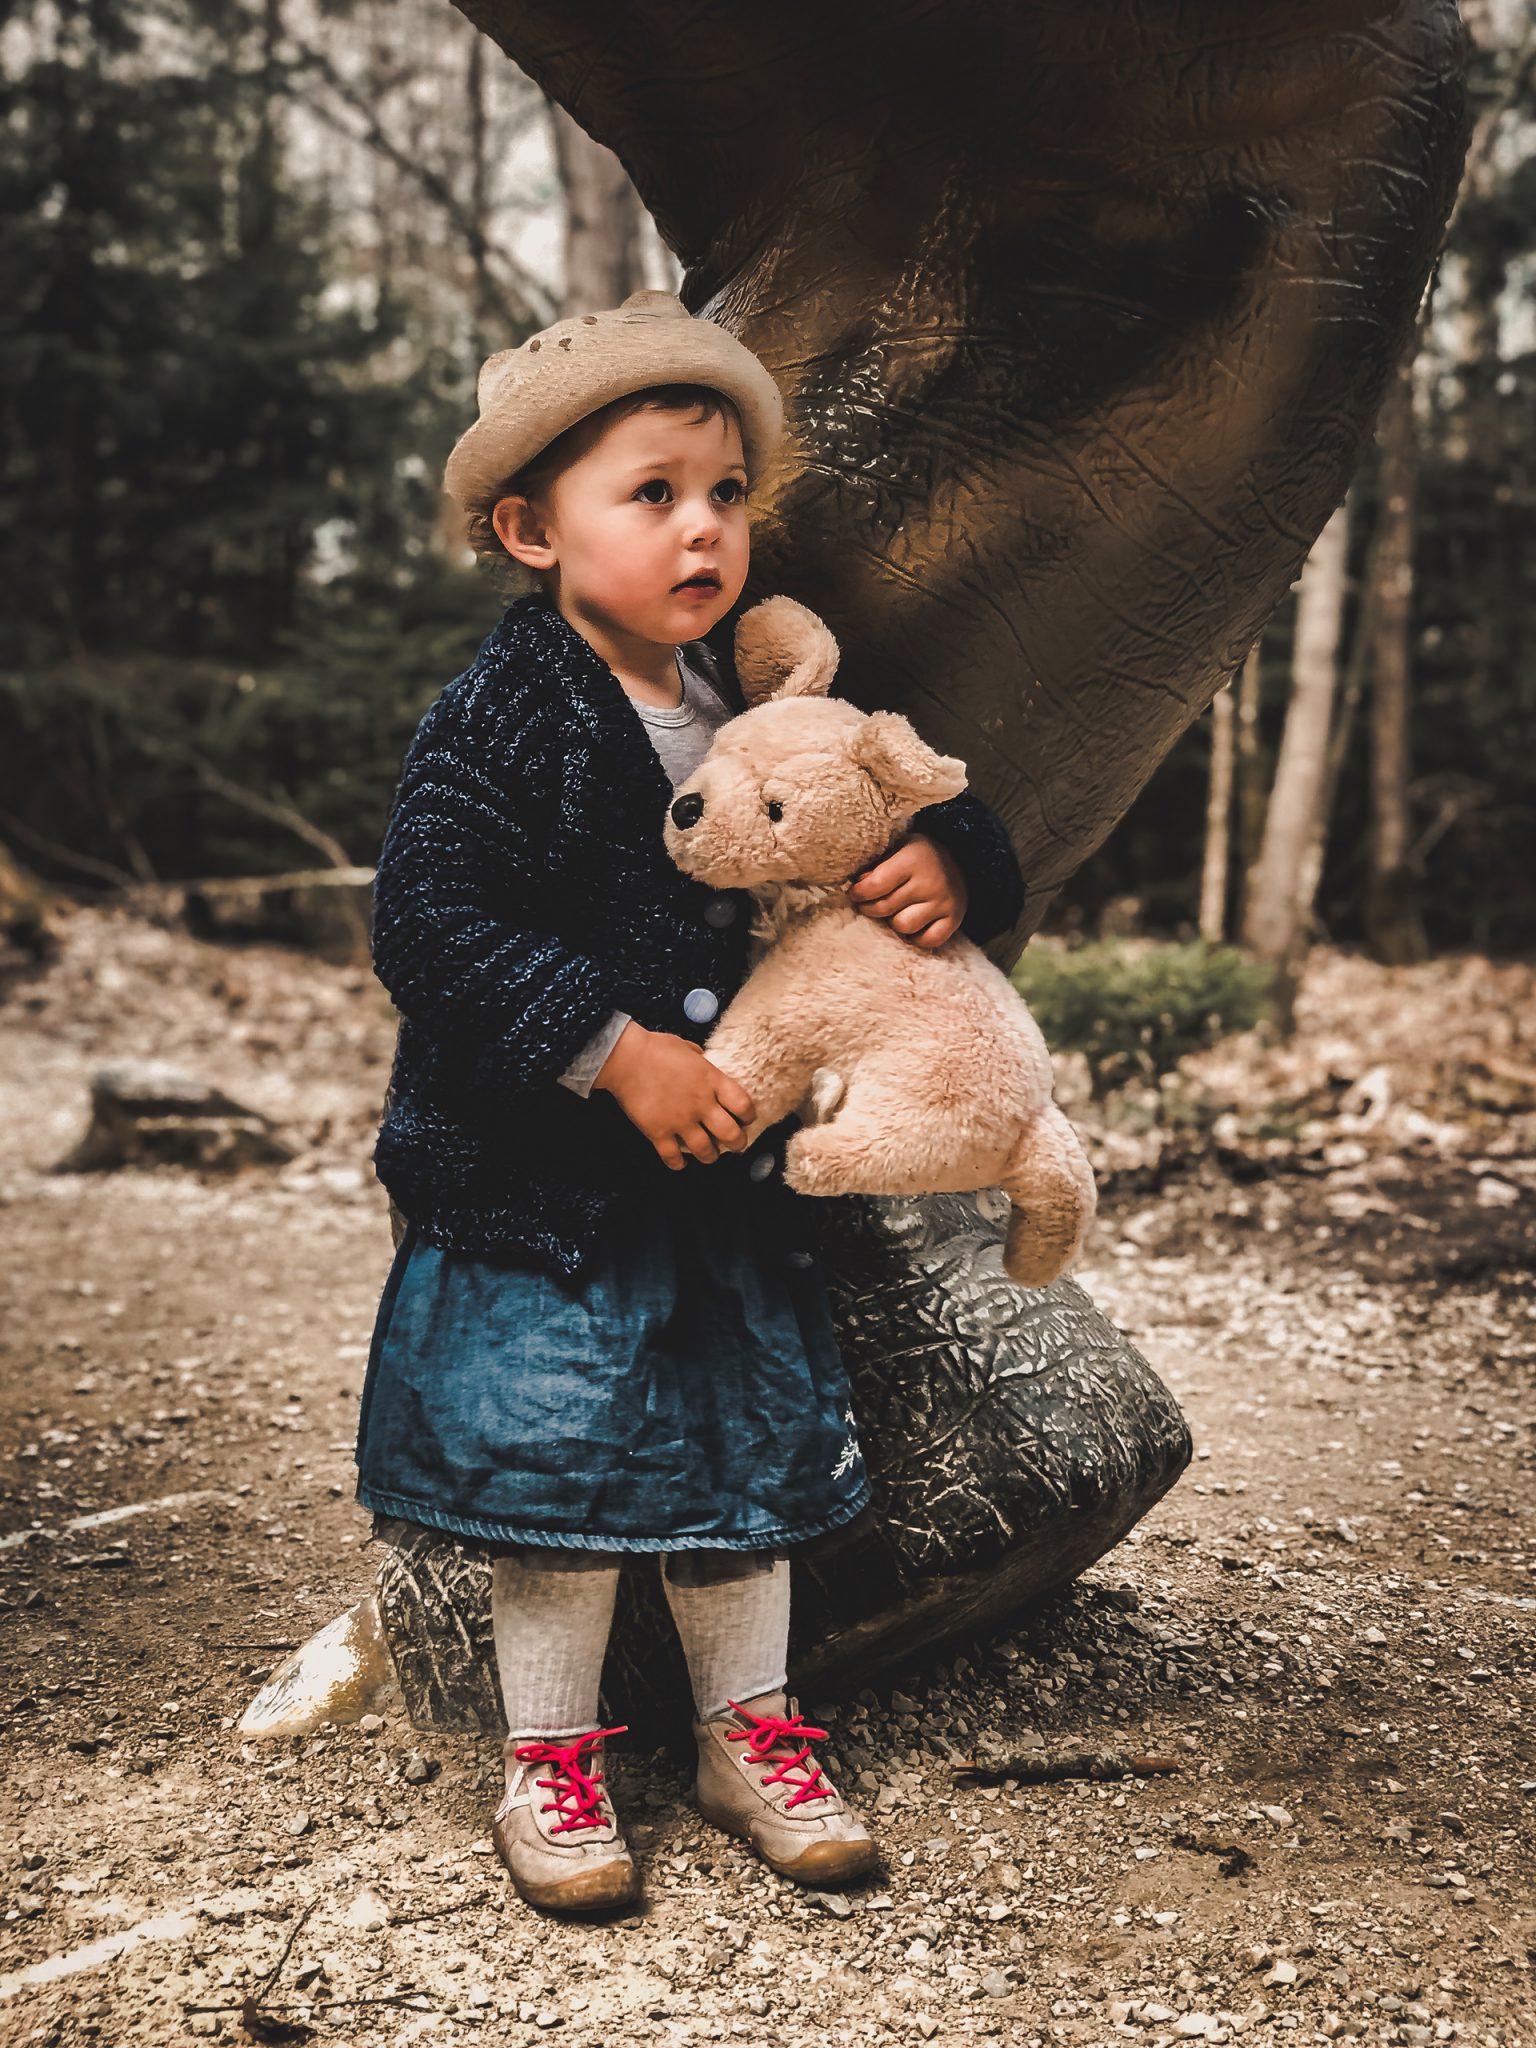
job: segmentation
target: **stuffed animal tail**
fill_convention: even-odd
[[[1013,1205],[1003,1248],[1003,1267],[1009,1278],[1026,1287],[1041,1288],[1056,1280],[1078,1256],[1096,1209],[1096,1189],[1091,1166],[1071,1123],[1052,1102],[1023,1130],[1002,1184]]]

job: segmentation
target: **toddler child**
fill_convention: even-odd
[[[701,1047],[747,971],[750,899],[685,878],[666,856],[662,825],[671,796],[742,702],[733,675],[702,638],[741,597],[749,565],[748,493],[782,433],[782,404],[771,376],[746,347],[663,292],[640,292],[616,309],[561,322],[482,366],[478,416],[449,457],[444,487],[475,550],[528,568],[540,587],[513,601],[469,668],[432,703],[409,746],[376,875],[373,957],[402,1021],[375,1165],[407,1222],[380,1301],[360,1412],[358,1499],[377,1514],[448,1532],[490,1553],[495,1651],[509,1734],[493,1840],[522,1898],[547,1910],[592,1910],[630,1903],[638,1883],[603,1777],[598,1685],[623,1558],[656,1555],[696,1696],[700,1810],[788,1878],[822,1888],[866,1873],[876,1849],[813,1754],[822,1737],[786,1696],[791,1553],[858,1516],[870,1492],[803,1205],[779,1174],[790,1119],[745,1147],[754,1104]],[[960,927],[984,942],[1018,917],[1023,886],[1002,824],[968,793],[920,814],[907,838],[852,885],[858,905],[916,945],[940,946]]]

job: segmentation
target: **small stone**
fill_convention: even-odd
[[[562,2015],[552,2008],[546,2008],[537,2013],[534,2023],[538,2029],[550,2029],[560,2026],[563,2022]]]
[[[385,1725],[383,1717],[374,1713],[369,1713],[362,1716],[357,1725],[364,1735],[375,1735],[382,1731]]]
[[[1288,1827],[1293,1825],[1293,1818],[1289,1811],[1279,1805],[1265,1805],[1259,1809],[1262,1815],[1277,1826]]]
[[[1212,2016],[1196,2012],[1191,2012],[1180,2016],[1173,2031],[1179,2038],[1194,2039],[1203,2039],[1216,2028],[1217,2023]]]
[[[296,1839],[305,1835],[312,1826],[311,1817],[307,1812],[297,1811],[288,1818],[287,1831],[291,1837]]]
[[[342,1917],[350,1927],[368,1933],[381,1931],[388,1923],[388,1910],[384,1901],[376,1891],[366,1887],[358,1893]]]
[[[1174,2010],[1159,2003],[1149,2002],[1142,2005],[1140,2016],[1142,2020],[1157,2023],[1169,2021],[1176,2017]]]
[[[1176,1910],[1169,1909],[1157,1912],[1152,1915],[1153,1924],[1162,1927],[1170,1927],[1177,1923],[1180,1916]]]
[[[838,1918],[849,1918],[854,1910],[852,1902],[840,1893],[816,1891],[809,1895],[827,1912]]]
[[[1283,1958],[1276,1958],[1262,1981],[1266,1986],[1291,1985],[1297,1982],[1298,1972],[1295,1964]]]
[[[419,1754],[413,1753],[407,1760],[402,1773],[404,1779],[407,1783],[418,1784],[427,1782],[434,1774],[433,1766],[428,1760]]]
[[[916,2020],[916,2029],[924,2041],[931,2040],[938,2030],[938,2022],[928,2014],[919,2014]]]
[[[905,1693],[899,1690],[893,1690],[890,1699],[891,1711],[899,1713],[915,1713],[919,1711],[918,1703]]]

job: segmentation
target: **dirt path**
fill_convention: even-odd
[[[827,1710],[841,1778],[878,1816],[889,1873],[844,1901],[801,1896],[692,1819],[676,1761],[628,1756],[617,1775],[650,1895],[646,1914],[601,1930],[546,1925],[511,1899],[485,1834],[499,1758],[490,1744],[419,1737],[397,1721],[267,1748],[239,1745],[232,1723],[279,1654],[360,1593],[372,1575],[350,1458],[357,1389],[390,1236],[366,1160],[391,1027],[364,978],[277,953],[230,953],[95,917],[75,919],[64,963],[0,1010],[7,1163],[0,1178],[0,1532],[7,1768],[0,1794],[0,2041],[52,2044],[304,2039],[338,2042],[884,2042],[1459,2041],[1536,2048],[1536,1309],[1529,1283],[1531,1188],[1512,1152],[1498,1172],[1460,1156],[1244,1188],[1213,1177],[1109,1201],[1085,1282],[1164,1373],[1193,1423],[1197,1460],[1171,1496],[1064,1600],[1006,1637]],[[211,1182],[183,1173],[48,1174],[79,1132],[90,1071],[106,1057],[169,1056],[277,1116],[310,1146],[294,1165]],[[959,1785],[951,1761],[982,1737],[1172,1754],[1178,1774],[1122,1783]]]

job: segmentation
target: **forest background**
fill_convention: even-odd
[[[441,0],[14,0],[0,29],[0,407],[5,446],[0,565],[8,600],[0,648],[0,835],[15,892],[28,874],[75,896],[172,909],[200,932],[353,945],[404,746],[427,703],[468,660],[505,602],[500,588],[434,542],[440,461],[469,416],[478,361],[559,316],[680,275],[618,166]],[[1536,577],[1536,18],[1517,0],[1468,0],[1476,131],[1446,250],[1407,358],[1349,494],[1239,677],[1169,757],[1130,814],[1057,902],[1047,927],[1073,943],[1130,933],[1244,943],[1288,980],[1319,935],[1401,963],[1435,952],[1525,953],[1536,935]],[[271,887],[297,870],[340,886]]]

